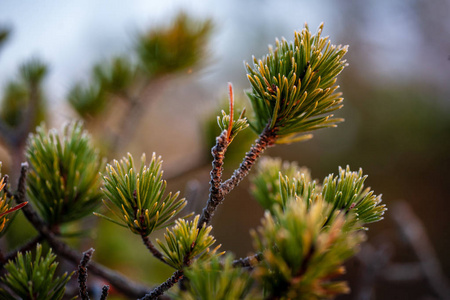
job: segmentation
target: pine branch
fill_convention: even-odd
[[[89,262],[91,259],[92,255],[95,250],[91,247],[90,249],[84,252],[83,251],[83,256],[78,267],[78,276],[79,290],[80,298],[83,300],[90,300],[89,295],[87,289],[87,266]]]
[[[227,194],[239,184],[245,176],[247,176],[250,170],[256,161],[263,152],[267,148],[274,145],[277,138],[276,129],[270,129],[268,125],[266,127],[259,137],[252,146],[250,150],[246,155],[239,168],[235,170],[231,178],[230,178],[221,184],[221,188],[223,195]]]
[[[203,210],[198,224],[198,228],[201,228],[204,224],[208,225],[218,205],[221,204],[224,199],[224,195],[221,188],[222,181],[223,163],[225,153],[229,144],[227,137],[228,133],[225,129],[216,139],[216,145],[212,148],[211,152],[213,156],[213,160],[212,164],[213,168],[210,173],[211,177],[210,186],[210,191],[209,198],[207,202],[206,206]]]
[[[141,236],[142,240],[144,244],[147,248],[153,255],[153,256],[161,261],[166,264],[167,264],[162,253],[157,249],[146,235],[142,233]]]
[[[47,241],[55,253],[77,265],[82,254],[71,248],[66,244],[58,239],[56,235],[51,231],[45,223],[38,215],[31,205],[25,205],[22,210],[25,216],[28,220],[35,228]],[[139,297],[143,294],[147,293],[149,289],[129,280],[122,275],[103,266],[94,262],[90,262],[90,271],[94,274],[103,278],[116,288],[116,289],[129,297]],[[15,198],[17,203],[22,203],[26,201],[26,185],[25,185],[28,166],[27,162],[22,164],[17,193],[16,192]]]
[[[182,270],[177,270],[172,276],[163,283],[154,289],[148,294],[138,300],[151,300],[156,299],[173,286],[181,279],[182,279],[184,275]]]
[[[256,265],[254,264],[261,262],[263,259],[263,255],[260,251],[259,253],[249,256],[235,260],[232,263],[233,267],[238,268],[236,267],[245,268],[252,268]]]
[[[102,291],[101,295],[100,300],[106,300],[109,292],[109,287],[110,286],[106,285],[102,287]]]

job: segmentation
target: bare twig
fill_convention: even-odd
[[[83,256],[78,267],[78,274],[79,292],[80,298],[83,300],[90,300],[89,295],[87,289],[87,266],[91,258],[94,251],[94,250],[95,249],[91,248],[90,249],[84,252],[83,251]]]
[[[227,132],[225,129],[216,139],[216,145],[212,148],[211,152],[213,156],[212,169],[210,173],[211,177],[210,186],[210,191],[209,198],[205,207],[202,212],[198,225],[198,228],[202,228],[204,224],[208,225],[217,207],[224,200],[224,195],[221,189],[223,166],[223,162],[226,150],[229,144],[227,137]]]
[[[156,248],[147,236],[143,234],[141,234],[141,237],[143,242],[147,248],[153,255],[153,256],[161,261],[166,264],[167,264],[166,260],[164,258],[163,254],[159,251]]]
[[[164,292],[171,288],[173,286],[182,278],[183,278],[183,271],[181,270],[177,270],[172,276],[163,283],[154,289],[148,294],[138,300],[151,300],[156,299],[160,296],[164,294]]]
[[[239,184],[248,174],[250,170],[257,160],[267,147],[274,145],[276,138],[276,130],[266,127],[249,151],[244,158],[239,168],[235,170],[231,178],[222,183],[222,170],[224,154],[228,146],[228,132],[225,130],[216,140],[216,144],[212,149],[212,153],[214,158],[213,163],[213,167],[211,174],[210,196],[200,218],[198,225],[200,229],[204,223],[209,224],[214,213],[218,205],[221,204],[225,196]]]
[[[100,300],[106,300],[109,292],[109,287],[110,286],[106,285],[102,287],[102,291],[101,295]]]
[[[82,254],[69,247],[68,245],[58,239],[56,235],[52,232],[36,212],[31,205],[25,205],[22,210],[25,216],[28,220],[35,228],[47,241],[55,253],[77,265]],[[149,288],[143,286],[131,281],[120,274],[92,261],[90,264],[90,270],[92,273],[105,279],[118,290],[129,297],[137,298],[148,292]],[[26,198],[25,189],[26,173],[27,175],[28,164],[22,163],[21,174],[19,179],[18,190],[15,197],[16,203],[23,203]]]
[[[438,295],[440,299],[450,299],[450,287],[448,282],[442,271],[441,267],[436,254],[421,222],[414,213],[409,205],[405,202],[399,202],[392,206],[393,213],[391,214],[396,224],[417,256],[427,280],[434,291]]]
[[[263,255],[262,253],[258,253],[244,258],[241,258],[233,261],[232,265],[234,266],[232,267],[251,268],[252,268],[257,264],[263,260]]]
[[[276,140],[276,130],[266,127],[259,137],[252,146],[249,152],[247,152],[243,160],[238,169],[235,170],[231,178],[222,183],[221,188],[223,194],[226,195],[240,183],[245,176],[247,176],[250,170],[256,161],[263,152],[267,148],[274,145]]]

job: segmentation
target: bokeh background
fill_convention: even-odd
[[[418,241],[420,245],[432,245],[430,261],[437,260],[444,276],[437,279],[416,270],[420,258],[402,234],[392,215],[396,209],[387,210],[385,221],[373,225],[368,233],[369,241],[358,258],[349,262],[348,271],[354,293],[345,299],[442,299],[431,282],[443,280],[450,275],[450,244],[449,215],[450,155],[450,1],[403,0],[273,1],[256,0],[204,1],[86,1],[22,1],[2,0],[0,4],[0,25],[12,28],[12,34],[0,53],[0,84],[2,88],[15,76],[19,65],[31,57],[39,57],[49,65],[49,74],[44,82],[48,110],[46,123],[56,127],[78,116],[67,103],[67,93],[76,81],[88,80],[92,65],[111,56],[131,51],[139,33],[156,26],[169,25],[180,11],[200,20],[210,18],[215,25],[201,68],[169,78],[145,110],[144,116],[136,126],[128,143],[107,159],[119,158],[129,152],[138,157],[142,153],[162,155],[169,190],[180,190],[190,202],[190,209],[200,211],[207,198],[210,157],[209,150],[214,141],[211,122],[220,110],[226,108],[227,82],[233,82],[236,98],[248,107],[243,91],[249,87],[243,62],[266,54],[268,44],[274,44],[276,36],[292,40],[294,30],[300,30],[306,21],[313,32],[323,21],[325,35],[329,35],[333,44],[349,44],[348,65],[338,80],[345,99],[345,107],[336,114],[346,120],[336,128],[317,132],[311,141],[272,148],[265,154],[296,162],[311,169],[314,178],[323,179],[328,173],[336,173],[339,166],[350,165],[352,169],[362,168],[369,177],[366,181],[390,208],[403,201],[407,203],[423,225],[430,243],[425,238]],[[150,285],[162,282],[171,272],[152,258],[137,237],[131,236],[126,231],[93,219],[95,239],[86,239],[80,247],[94,246],[96,260]],[[252,251],[248,230],[257,226],[263,212],[248,193],[248,179],[225,200],[214,220],[214,234],[224,250],[231,250],[244,257]],[[225,167],[228,175],[239,162],[254,137],[249,133],[229,155]],[[4,174],[11,170],[11,154],[3,147],[0,152]],[[21,230],[11,240],[12,244],[29,230],[25,225],[20,225]],[[373,278],[366,279],[364,272],[374,274]],[[386,273],[398,275],[389,277]]]

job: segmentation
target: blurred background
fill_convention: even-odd
[[[311,169],[313,177],[321,180],[330,173],[337,173],[339,167],[348,165],[355,170],[361,167],[369,176],[366,182],[378,194],[382,193],[388,208],[384,221],[370,226],[368,243],[362,246],[359,256],[348,263],[348,276],[354,293],[341,299],[444,299],[450,268],[448,252],[450,248],[449,212],[450,160],[450,2],[418,0],[338,1],[237,1],[111,1],[22,1],[2,0],[0,4],[0,26],[8,32],[0,46],[0,84],[2,96],[0,115],[12,127],[20,127],[17,120],[7,120],[13,113],[30,106],[25,93],[18,87],[24,79],[23,65],[27,62],[39,70],[34,82],[39,85],[39,103],[33,107],[40,115],[33,117],[33,126],[44,120],[49,127],[60,127],[64,122],[81,118],[108,160],[118,159],[130,152],[137,157],[154,152],[162,156],[169,190],[180,190],[190,203],[190,209],[200,212],[207,198],[211,157],[210,149],[219,130],[214,118],[223,109],[227,109],[227,82],[232,82],[240,107],[250,107],[243,91],[249,88],[243,62],[267,53],[267,44],[274,44],[276,37],[292,40],[294,30],[300,30],[306,21],[313,33],[322,21],[333,44],[348,44],[347,67],[337,80],[345,99],[345,107],[336,114],[346,120],[336,128],[316,132],[309,142],[273,147],[265,154],[296,162]],[[161,283],[172,273],[151,257],[138,238],[101,220],[93,219],[90,224],[96,228],[91,237],[79,243],[81,248],[94,247],[96,260],[149,285]],[[249,179],[227,197],[213,220],[214,234],[224,250],[234,251],[238,256],[245,256],[252,252],[249,229],[258,226],[263,213],[248,192]],[[172,27],[175,31],[165,31],[173,40],[165,45],[176,52],[163,67],[146,64],[144,55],[159,42],[150,39],[153,30]],[[249,131],[232,145],[225,162],[225,174],[231,174],[256,136]],[[14,173],[24,144],[13,147],[6,142],[2,133],[0,159],[3,163],[2,173]],[[9,240],[11,247],[30,234],[18,217],[19,228]],[[108,90],[105,95],[99,93],[106,82],[123,84],[123,90],[133,90],[131,94]],[[184,25],[197,28],[197,35],[183,32]],[[117,80],[108,76],[108,70],[117,70]],[[123,68],[122,57],[133,69]],[[408,235],[408,229],[414,227],[416,235]],[[196,53],[187,53],[190,48],[196,49]]]

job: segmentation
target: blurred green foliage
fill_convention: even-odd
[[[46,106],[45,94],[43,90],[43,81],[48,72],[48,68],[46,64],[37,58],[33,58],[20,66],[19,71],[19,77],[15,80],[11,81],[6,85],[2,100],[0,103],[0,118],[8,125],[12,128],[16,128],[21,124],[28,121],[28,117],[35,121],[31,125],[32,129],[45,120],[47,107]],[[30,114],[26,114],[29,109],[34,109]]]

